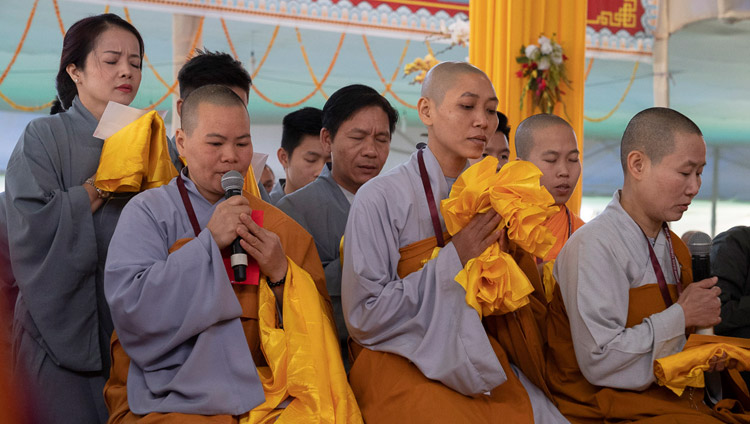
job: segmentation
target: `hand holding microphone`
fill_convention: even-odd
[[[228,171],[222,178],[221,183],[224,190],[226,200],[218,205],[207,226],[211,232],[220,250],[231,245],[232,253],[230,260],[234,272],[235,280],[239,282],[245,281],[249,253],[258,264],[260,271],[273,282],[280,281],[286,274],[288,263],[279,237],[274,233],[256,224],[250,217],[252,211],[246,198],[241,195],[244,179],[238,171]]]
[[[716,277],[695,282],[687,286],[680,296],[677,302],[682,307],[685,319],[685,327],[699,327],[698,334],[708,334],[706,330],[712,330],[712,327],[720,322],[720,301],[718,297],[720,290],[716,285]]]
[[[229,171],[222,178],[222,187],[225,191],[226,200],[217,206],[206,227],[209,229],[220,250],[232,244],[233,248],[232,264],[235,275],[235,281],[244,281],[246,277],[247,255],[239,245],[237,229],[242,225],[240,215],[244,213],[249,215],[251,211],[248,200],[240,195],[244,180],[238,171]],[[225,178],[228,182],[225,187]],[[239,189],[237,187],[239,177]],[[235,254],[240,255],[235,258]]]
[[[239,212],[249,214],[250,210],[247,200],[242,195],[242,190],[244,183],[244,179],[238,171],[231,170],[223,175],[221,181],[221,185],[225,192],[225,199],[227,199],[227,203],[234,198],[240,198],[244,200],[244,204],[247,205],[246,211]],[[247,254],[240,244],[241,237],[236,236],[231,243],[231,253],[230,262],[234,272],[235,281],[242,282],[246,280],[246,270],[248,262]],[[241,222],[238,221],[234,228],[236,235],[236,230]],[[239,220],[239,213],[236,219]]]
[[[688,248],[691,254],[692,262],[693,282],[699,282],[711,278],[710,251],[712,244],[712,240],[710,236],[702,232],[694,232],[687,241]],[[697,334],[710,335],[714,335],[713,326],[709,327],[699,327],[696,332]],[[713,278],[714,284],[711,285],[713,291],[720,291],[717,286],[715,290],[713,287],[717,279]],[[718,303],[720,309],[720,302],[718,299],[718,294],[716,294]]]

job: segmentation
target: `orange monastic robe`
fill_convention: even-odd
[[[364,420],[369,423],[414,422],[445,423],[470,422],[494,422],[501,418],[503,422],[524,423],[533,423],[532,407],[525,389],[509,366],[511,361],[519,367],[527,377],[545,392],[543,377],[544,362],[541,337],[537,319],[543,320],[544,311],[543,300],[534,298],[531,304],[507,315],[486,317],[484,321],[490,342],[509,380],[491,391],[489,396],[467,397],[436,381],[428,379],[413,363],[398,355],[370,350],[350,341],[354,360],[350,375],[350,383],[360,406]],[[401,278],[421,268],[437,244],[434,237],[411,244],[400,249],[401,258],[398,264],[398,273]],[[519,249],[512,248],[511,253],[536,286],[541,284],[533,258],[527,253]],[[446,232],[446,242],[450,239]]]
[[[585,222],[579,218],[576,214],[569,210],[564,204],[557,213],[549,218],[544,224],[553,234],[556,237],[556,241],[552,248],[544,258],[544,262],[556,259],[560,251],[572,233],[582,226]]]
[[[680,398],[668,389],[655,384],[641,392],[594,386],[587,381],[581,372],[576,359],[568,319],[559,286],[556,285],[553,298],[549,306],[547,329],[547,382],[558,408],[572,423],[616,423],[626,421],[654,424],[671,423],[717,423],[722,421],[733,423],[747,422],[748,417],[733,415],[725,408],[735,406],[731,401],[724,401],[713,411],[703,403],[704,391],[700,389],[687,390]],[[627,326],[631,327],[642,322],[644,318],[664,310],[665,306],[656,283],[630,289]],[[671,232],[672,244],[681,268],[681,281],[684,287],[692,282],[691,257],[686,247],[675,234]],[[673,298],[677,298],[675,286],[670,286]]]

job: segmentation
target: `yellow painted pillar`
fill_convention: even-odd
[[[514,132],[521,121],[532,114],[531,93],[527,93],[523,110],[519,107],[524,81],[515,74],[522,67],[515,62],[522,45],[537,44],[540,34],[550,38],[554,35],[568,59],[565,63],[568,78],[572,87],[560,86],[565,93],[562,97],[562,104],[558,103],[554,112],[570,122],[577,136],[583,162],[583,118],[585,59],[585,33],[587,13],[587,0],[470,0],[470,39],[469,58],[471,63],[485,71],[493,82],[499,99],[498,109],[509,117],[509,124]],[[568,203],[568,207],[577,214],[580,210],[581,198],[581,180]],[[510,141],[511,157],[516,157],[512,132]],[[539,109],[532,113],[540,113]]]

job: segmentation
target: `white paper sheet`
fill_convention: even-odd
[[[256,181],[256,182],[260,182],[261,175],[263,171],[265,165],[269,156],[268,154],[258,152],[254,152],[251,162],[251,164]]]
[[[104,140],[150,111],[135,108],[110,101],[104,111],[97,127],[93,135],[95,137]],[[166,110],[159,110],[158,113],[164,119],[168,111]]]

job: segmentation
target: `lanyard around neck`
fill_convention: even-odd
[[[673,300],[669,291],[665,277],[649,238],[643,233],[646,239],[650,257],[650,261],[654,270],[659,288],[664,301],[667,308],[673,304]],[[671,236],[666,223],[663,223],[662,229],[665,235],[670,256],[673,274],[679,296],[682,292],[682,286],[680,281],[678,267],[671,240]]]
[[[427,200],[437,244],[441,248],[445,246],[442,229],[439,218],[437,207],[424,161],[423,156],[423,149],[419,149],[418,154],[418,162],[420,175]]]
[[[568,238],[569,239],[572,234],[573,231],[572,226],[573,226],[572,221],[572,217],[570,212],[566,205],[562,205],[565,209],[566,214],[568,222],[568,229],[566,242]]]
[[[188,195],[185,185],[184,181],[179,173],[177,179],[177,184],[179,192],[186,210],[189,219],[194,231],[196,237],[198,237],[201,231],[194,209]]]

